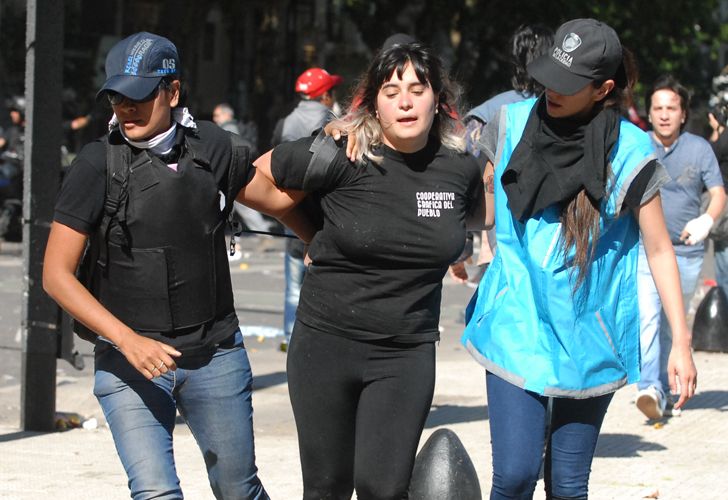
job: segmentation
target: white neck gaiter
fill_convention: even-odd
[[[121,134],[128,143],[136,148],[148,150],[152,153],[159,156],[168,154],[171,151],[175,144],[177,123],[173,122],[170,128],[164,132],[147,140],[141,141],[132,140],[127,137],[122,129],[120,129]]]
[[[153,154],[160,155],[168,154],[174,146],[175,140],[175,131],[178,124],[188,128],[196,129],[197,127],[193,117],[187,107],[182,108],[173,108],[172,115],[173,122],[171,127],[166,131],[146,141],[131,141],[125,134],[121,128],[120,131],[127,142],[134,147],[141,149],[149,149]],[[118,119],[114,113],[108,124],[110,131],[119,124]]]

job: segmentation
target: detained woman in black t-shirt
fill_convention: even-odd
[[[355,488],[359,499],[392,499],[406,496],[418,443],[433,396],[442,280],[450,263],[460,255],[465,238],[466,218],[473,213],[482,215],[483,193],[481,173],[474,159],[464,153],[464,138],[456,133],[456,90],[434,55],[420,44],[397,45],[378,54],[362,79],[347,120],[337,125],[356,138],[360,153],[351,163],[342,147],[324,170],[316,170],[315,193],[323,213],[323,227],[312,240],[308,253],[311,260],[304,283],[288,355],[288,385],[298,432],[305,498],[349,499]],[[300,190],[309,185],[314,172],[308,172],[313,138],[280,145],[256,161],[258,171],[271,177],[279,188]]]

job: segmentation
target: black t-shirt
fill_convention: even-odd
[[[55,205],[54,220],[83,233],[90,234],[97,230],[102,219],[106,188],[106,152],[105,139],[101,138],[85,146],[78,154],[65,177]],[[206,158],[221,192],[225,192],[230,162],[230,143],[229,134],[211,122],[198,122],[194,141],[185,141],[185,133],[192,133],[178,126],[176,139],[175,154],[165,160],[169,165],[182,164],[196,157]],[[176,330],[172,332],[144,332],[143,335],[170,344],[185,354],[208,348],[220,343],[231,335],[238,326],[238,318],[233,311],[223,317],[219,317],[201,326]],[[248,165],[247,179],[250,180],[254,174],[253,165]]]
[[[297,318],[309,327],[359,340],[388,339],[399,342],[429,342],[438,340],[442,279],[449,265],[460,255],[465,239],[465,219],[479,192],[480,170],[473,156],[455,153],[432,138],[423,150],[412,154],[403,154],[387,147],[380,149],[383,161],[378,165],[368,160],[365,165],[354,165],[348,161],[342,148],[327,169],[323,188],[318,191],[324,216],[323,228],[312,241],[308,252],[313,262],[308,268],[301,292]],[[311,154],[308,150],[314,138],[305,138],[275,147],[272,157],[272,171],[277,185],[284,188],[301,189]]]

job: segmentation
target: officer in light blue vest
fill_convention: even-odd
[[[505,106],[480,137],[480,147],[489,159],[485,176],[494,205],[498,251],[470,305],[468,322],[463,338],[464,345],[486,369],[486,375],[493,458],[493,483],[491,499],[532,497],[545,449],[544,473],[547,498],[587,498],[589,473],[600,427],[614,391],[639,379],[639,318],[636,283],[637,245],[641,231],[656,282],[674,333],[670,369],[672,385],[679,381],[681,406],[695,391],[696,372],[690,351],[690,337],[683,313],[679,277],[660,202],[659,188],[667,179],[664,168],[657,162],[648,135],[620,116],[620,107],[634,82],[633,61],[612,28],[594,19],[576,19],[561,25],[550,50],[527,66],[530,74],[547,89],[541,97]]]

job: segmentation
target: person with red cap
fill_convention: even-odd
[[[295,83],[295,90],[301,100],[293,111],[283,119],[280,142],[286,142],[298,139],[309,135],[326,124],[331,118],[336,101],[334,88],[344,80],[338,75],[333,75],[321,68],[312,67],[304,71],[297,79]]]

